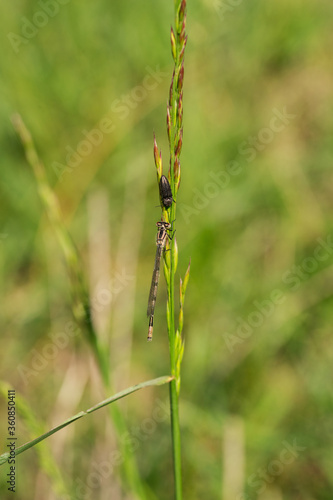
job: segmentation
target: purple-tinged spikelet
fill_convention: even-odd
[[[177,143],[175,150],[175,157],[178,158],[179,158],[182,147],[183,135],[183,129],[181,128],[179,132],[178,137],[179,137]]]
[[[158,149],[155,134],[154,135],[154,158],[158,176],[158,179],[160,179],[162,175],[162,168],[163,170],[162,163],[162,159],[161,152],[158,151]]]
[[[167,131],[169,142],[169,146],[171,143],[171,121],[170,108],[168,104],[167,106]]]
[[[177,56],[176,45],[176,41],[174,32],[172,27],[171,26],[171,31],[170,35],[171,39],[171,49],[174,62],[176,63]]]
[[[177,88],[179,94],[181,92],[183,88],[184,70],[184,63],[182,63],[179,73],[178,77]]]

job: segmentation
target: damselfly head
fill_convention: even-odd
[[[171,223],[163,221],[158,221],[156,224],[157,227],[160,228],[164,227],[165,230],[167,230],[171,229],[172,226]]]
[[[162,205],[166,208],[170,208],[172,204],[173,200],[172,193],[169,181],[165,175],[162,175],[159,184],[160,197]]]

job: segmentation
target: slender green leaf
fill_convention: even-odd
[[[85,411],[82,411],[68,419],[59,425],[35,439],[15,449],[15,456],[34,446],[45,439],[77,420],[126,396],[132,393],[149,386],[156,386],[168,383],[174,378],[170,376],[163,376],[130,387],[106,399]],[[0,454],[0,465],[6,463],[9,457],[9,453]]]

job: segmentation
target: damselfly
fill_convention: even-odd
[[[160,180],[159,185],[160,198],[162,203],[165,208],[169,208],[172,204],[173,200],[172,193],[169,181],[165,175],[162,175]]]
[[[171,229],[171,223],[160,221],[156,223],[158,230],[156,239],[156,243],[157,247],[156,251],[155,262],[152,278],[148,302],[147,315],[149,318],[149,326],[147,340],[152,341],[154,312],[155,308],[157,293],[159,279],[160,273],[160,264],[163,251],[166,243],[167,237],[172,238],[168,235],[167,231]]]

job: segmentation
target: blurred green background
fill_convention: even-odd
[[[333,138],[332,5],[331,1],[188,0],[187,30],[189,38],[185,59],[184,128],[181,184],[177,204],[178,279],[183,276],[191,256],[191,275],[185,302],[185,352],[182,372],[181,413],[184,495],[186,499],[332,500],[333,496],[332,339],[333,178],[332,174]],[[168,347],[165,314],[166,292],[163,277],[158,292],[153,343],[147,345],[146,306],[155,252],[155,223],[160,215],[153,154],[153,131],[162,150],[165,174],[169,164],[165,117],[172,62],[168,32],[173,21],[173,2],[130,2],[18,1],[0,3],[2,39],[0,121],[1,146],[0,255],[1,289],[1,379],[11,384],[25,399],[32,415],[47,429],[104,398],[94,359],[82,335],[68,336],[65,329],[71,318],[69,284],[63,257],[39,199],[36,183],[9,118],[20,111],[32,134],[62,209],[65,223],[78,247],[89,282],[96,324],[112,345],[110,365],[116,389],[168,373]],[[62,499],[54,485],[55,478],[64,483],[71,498],[133,498],[121,492],[117,467],[91,487],[89,480],[116,447],[107,411],[102,410],[66,429],[17,458],[17,499]],[[121,403],[131,434],[137,436],[136,455],[142,479],[159,500],[174,498],[169,418],[167,413],[168,391],[167,386],[138,392]],[[20,444],[34,437],[28,417],[20,415],[16,426]],[[2,452],[7,434],[5,400],[1,398],[0,421]],[[0,476],[1,498],[10,498],[3,467]],[[61,347],[53,349],[56,337],[65,339]]]

